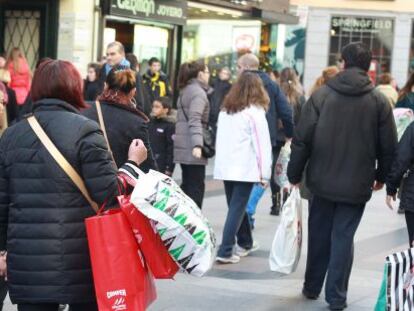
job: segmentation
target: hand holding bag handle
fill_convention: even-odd
[[[70,178],[79,189],[85,198],[89,203],[93,209],[98,215],[99,212],[99,208],[97,203],[93,201],[89,194],[84,182],[80,176],[62,154],[56,147],[45,132],[37,120],[35,116],[32,116],[27,119],[31,127],[39,139],[50,154],[63,170]]]

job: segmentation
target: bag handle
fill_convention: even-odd
[[[114,158],[113,153],[110,146],[107,134],[103,116],[101,105],[99,101],[96,101],[96,106],[100,127],[104,135],[105,140],[107,144],[109,152],[114,163],[116,163]]]
[[[32,116],[27,119],[32,129],[41,142],[50,154],[58,164],[69,177],[78,188],[89,203],[93,209],[98,215],[99,212],[99,208],[97,203],[93,201],[89,194],[84,182],[80,176],[67,160],[65,158],[50,139],[41,126],[35,116]]]

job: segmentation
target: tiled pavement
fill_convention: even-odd
[[[268,270],[268,259],[269,249],[280,218],[268,215],[271,196],[267,193],[261,202],[258,211],[256,223],[255,237],[261,245],[261,250],[242,260],[241,264],[233,265],[217,266],[205,277],[200,279],[180,274],[174,281],[157,281],[158,299],[150,308],[151,311],[171,310],[184,311],[208,311],[253,310],[298,311],[307,310],[311,311],[322,310],[327,310],[323,295],[319,300],[310,302],[303,299],[300,293],[303,278],[306,255],[306,244],[303,248],[299,269],[294,274],[287,276],[281,276]],[[384,258],[389,253],[406,248],[408,244],[406,235],[404,217],[388,209],[384,203],[384,191],[374,195],[372,200],[368,204],[362,221],[356,236],[355,261],[350,283],[348,302],[348,311],[364,311],[373,310],[380,285],[382,275]],[[226,205],[221,183],[209,180],[207,184],[207,192],[204,208],[204,212],[211,222],[220,241],[226,210]],[[17,310],[7,301],[5,311],[12,311]],[[304,234],[304,241],[306,241],[307,231],[305,227]],[[307,209],[305,204],[304,217],[307,218]]]

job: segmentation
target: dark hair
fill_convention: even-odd
[[[180,67],[178,75],[178,85],[179,89],[182,89],[187,86],[188,82],[192,79],[194,79],[198,77],[199,72],[203,72],[207,68],[205,64],[201,62],[193,61],[194,62],[189,62],[183,63]]]
[[[109,90],[119,91],[123,93],[128,94],[132,89],[136,88],[136,79],[135,74],[132,70],[125,66],[119,65],[113,67],[108,74],[106,79],[106,83]]]
[[[87,107],[83,98],[83,86],[82,79],[78,71],[73,64],[67,61],[55,60],[49,59],[43,61],[39,66],[39,68],[35,71],[30,93],[34,102],[46,98],[54,98],[62,100],[70,104],[79,109]]]
[[[345,46],[342,50],[342,58],[345,63],[345,69],[351,68],[353,67],[357,67],[365,71],[368,71],[370,67],[372,58],[372,53],[368,46],[361,42],[354,42],[356,43],[351,43]]]
[[[40,59],[36,62],[35,69],[39,68],[40,65],[44,62],[49,60],[53,60],[52,59],[48,57],[45,57]]]
[[[387,85],[391,84],[392,80],[392,77],[390,73],[384,73],[379,76],[378,84],[379,83],[381,85]]]
[[[125,58],[130,62],[130,68],[134,71],[136,71],[137,66],[139,66],[139,62],[137,56],[132,53],[127,53]]]
[[[91,68],[95,71],[96,75],[96,76],[97,81],[99,78],[99,74],[101,67],[99,64],[95,63],[89,63],[88,65],[88,69]]]
[[[233,114],[243,110],[253,104],[254,105],[260,106],[267,110],[270,100],[268,95],[263,85],[262,81],[257,74],[253,72],[245,71],[241,75],[237,81],[232,87],[229,93],[225,98],[223,105],[223,110],[230,114]]]
[[[401,90],[399,94],[399,100],[401,100],[407,95],[412,92],[412,89],[414,85],[414,72],[412,73],[411,73],[409,78],[407,82],[403,88]]]
[[[161,63],[161,62],[158,58],[154,57],[153,57],[149,59],[148,64],[150,66],[152,66],[153,63]]]
[[[172,108],[172,101],[170,97],[164,96],[165,97],[160,97],[154,100],[154,102],[158,102],[161,103],[161,104],[164,109],[168,109],[169,112]]]

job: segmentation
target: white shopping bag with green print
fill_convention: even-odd
[[[195,202],[189,198],[171,178],[161,173],[152,170],[146,174],[141,174],[133,192],[131,197],[131,201],[138,209],[142,213],[147,217],[156,223],[156,227],[162,239],[170,254],[181,268],[182,271],[195,276],[202,276],[211,268],[214,261],[216,242],[215,235],[208,221],[202,214]]]

